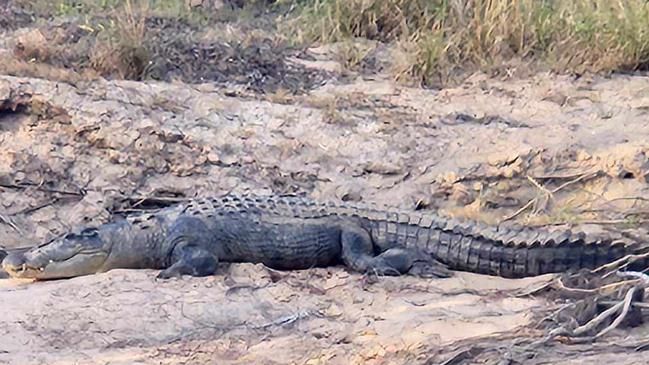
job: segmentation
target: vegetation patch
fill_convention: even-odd
[[[393,73],[400,79],[419,82],[424,85],[433,85],[476,70],[499,73],[508,73],[521,62],[561,72],[580,73],[646,69],[649,59],[649,3],[643,0],[610,1],[606,0],[583,0],[567,1],[545,0],[314,0],[302,2],[284,28],[295,42],[313,44],[343,41],[358,37],[394,44]]]
[[[305,48],[336,43],[331,49],[343,72],[390,72],[398,81],[430,87],[459,81],[476,71],[508,76],[543,70],[575,74],[643,70],[649,68],[649,2],[642,0],[577,0],[573,1],[541,0],[258,0],[251,1],[227,0],[78,0],[36,1],[12,0],[0,12],[0,24],[11,30],[33,20],[57,19],[44,27],[72,24],[77,28],[67,31],[68,39],[48,39],[39,50],[17,49],[24,62],[40,61],[81,72],[90,69],[100,76],[138,80],[150,78],[164,80],[179,78],[185,82],[232,81],[258,91],[288,90],[292,93],[317,85],[322,78],[287,61]],[[51,38],[51,28],[42,33]]]
[[[104,77],[114,79],[144,80],[149,79],[169,81],[177,79],[189,83],[215,82],[242,85],[253,92],[272,93],[282,89],[294,94],[299,94],[322,82],[327,76],[324,72],[308,69],[298,64],[290,62],[289,58],[297,55],[299,51],[274,35],[272,17],[258,17],[254,15],[270,10],[265,1],[240,3],[233,0],[216,9],[213,1],[157,0],[106,0],[98,1],[82,0],[38,1],[28,2],[20,0],[13,4],[41,19],[55,19],[14,38],[12,57],[3,56],[0,71],[9,75],[40,77],[75,83],[84,78]]]

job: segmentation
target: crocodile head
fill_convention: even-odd
[[[50,279],[65,278],[95,273],[101,270],[110,253],[110,243],[103,241],[96,229],[86,229],[78,233],[72,233],[41,246],[19,253],[10,253],[2,262],[2,268],[11,276],[17,278]]]

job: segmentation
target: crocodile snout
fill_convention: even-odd
[[[6,256],[2,262],[2,268],[12,276],[19,276],[21,272],[25,271],[26,267],[26,261],[24,255],[21,253],[13,253]]]
[[[12,252],[7,255],[2,262],[2,269],[13,278],[20,278],[42,280],[65,278],[95,273],[100,271],[109,254],[108,250],[103,247],[103,242],[97,236],[75,235],[70,235],[41,246],[31,248],[23,252]]]

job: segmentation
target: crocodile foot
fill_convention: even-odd
[[[423,278],[447,278],[452,276],[453,272],[445,265],[435,260],[429,261],[418,261],[413,264],[408,272],[409,275],[411,275]]]

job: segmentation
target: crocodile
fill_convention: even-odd
[[[606,238],[595,238],[568,230],[554,231],[521,227],[504,228],[444,217],[428,211],[411,211],[354,203],[320,202],[303,197],[287,196],[228,195],[220,197],[195,199],[149,213],[143,213],[94,227],[79,228],[66,235],[26,251],[9,253],[2,262],[3,269],[13,277],[43,280],[87,275],[115,269],[157,269],[159,279],[185,275],[200,276],[214,275],[218,262],[244,262],[261,263],[273,269],[288,270],[342,264],[354,271],[380,275],[394,275],[409,274],[426,277],[447,277],[457,270],[514,278],[595,267],[646,250],[640,243],[629,244]]]

